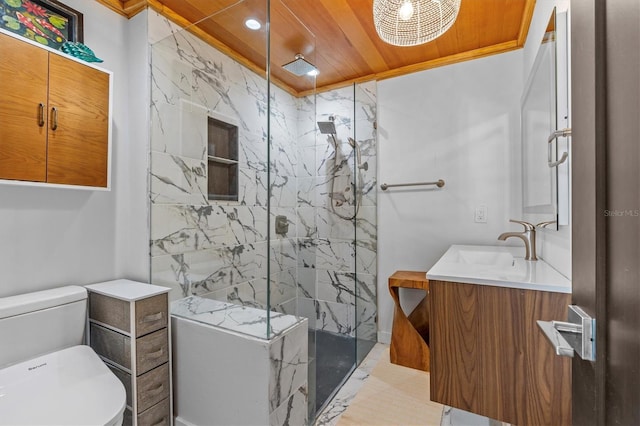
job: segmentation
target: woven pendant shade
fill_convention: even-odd
[[[396,46],[413,46],[425,43],[435,39],[448,30],[456,20],[460,6],[460,0],[374,0],[373,7],[374,24],[378,34],[383,41]]]

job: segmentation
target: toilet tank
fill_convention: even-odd
[[[84,335],[86,322],[87,300],[87,292],[85,288],[78,286],[68,286],[59,288],[0,298],[0,368],[48,353],[84,343]]]

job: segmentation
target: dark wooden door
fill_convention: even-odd
[[[572,50],[572,202],[573,292],[572,301],[596,319],[596,362],[587,362],[577,357],[573,359],[573,425],[607,424],[640,425],[640,238],[640,12],[640,2],[627,0],[575,0],[571,2]]]

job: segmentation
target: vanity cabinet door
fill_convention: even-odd
[[[103,187],[107,187],[109,112],[109,75],[103,72],[58,55],[50,55],[49,66],[49,121],[47,182],[51,183]]]
[[[481,344],[478,328],[481,310],[477,302],[477,285],[469,284],[447,283],[440,281],[430,280],[429,305],[430,319],[430,353],[431,359],[430,382],[430,394],[432,400],[475,413],[483,413],[479,375],[481,361],[478,356],[479,345]]]
[[[0,33],[0,179],[22,180],[44,182],[46,177],[47,133],[46,118],[48,52]]]
[[[569,294],[430,280],[430,351],[431,356],[430,397],[434,401],[515,425],[571,425],[571,362],[568,358],[556,356],[536,324],[537,319],[549,321],[555,318],[566,318]]]

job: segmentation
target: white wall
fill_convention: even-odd
[[[114,71],[113,145],[112,192],[27,187],[0,185],[0,297],[71,284],[84,284],[116,278],[119,274],[117,269],[119,253],[117,235],[122,230],[116,227],[116,220],[123,192],[128,190],[130,183],[120,175],[121,170],[128,167],[128,149],[130,142],[128,123],[129,112],[128,101],[130,89],[127,73],[127,50],[130,43],[126,36],[129,23],[125,18],[112,12],[97,3],[84,0],[65,0],[66,4],[84,14],[84,26],[85,42],[104,62],[101,67]],[[145,265],[136,265],[128,270],[141,269],[131,276],[149,267]]]
[[[444,179],[447,185],[441,189],[422,187],[412,189],[393,188],[383,192],[378,188],[379,258],[378,300],[379,310],[379,341],[389,341],[394,305],[388,292],[387,279],[395,270],[428,270],[451,244],[500,244],[496,236],[508,229],[513,196],[510,181],[513,174],[513,149],[519,145],[519,101],[522,90],[522,50],[507,53],[381,81],[378,86],[379,183],[395,183],[429,181]],[[488,223],[474,223],[474,208],[486,204],[488,213]]]
[[[120,277],[150,283],[149,238],[149,215],[148,211],[149,197],[148,193],[149,145],[149,126],[150,68],[149,63],[150,49],[148,39],[148,10],[144,10],[127,22],[126,31],[126,46],[122,47],[127,53],[126,59],[127,91],[123,101],[128,109],[128,143],[120,145],[118,152],[118,167],[115,174],[118,178],[117,197],[117,206],[116,275]]]

